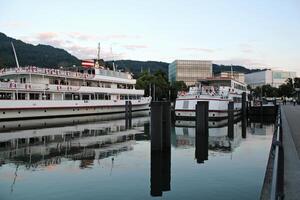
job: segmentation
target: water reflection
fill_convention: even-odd
[[[148,139],[150,136],[143,134],[144,125],[150,121],[148,117],[132,118],[132,129],[127,129],[125,122],[121,119],[112,121],[107,121],[97,122],[98,116],[92,117],[61,118],[57,119],[33,120],[23,121],[22,127],[26,127],[28,130],[15,130],[18,126],[13,126],[12,122],[2,122],[2,124],[6,123],[6,129],[10,131],[0,133],[0,153],[1,165],[8,163],[14,163],[17,165],[25,165],[28,169],[32,168],[45,167],[51,165],[57,165],[61,163],[63,158],[71,160],[80,160],[80,169],[89,168],[94,165],[94,160],[97,160],[117,155],[125,151],[131,151],[135,142],[137,134],[142,134],[136,139]],[[120,118],[120,115],[106,115],[104,120]],[[41,126],[45,126],[41,129],[29,129],[35,127],[41,128]],[[76,125],[68,126],[75,121]]]
[[[209,127],[208,133],[208,138],[199,134],[199,138],[196,138],[196,133],[195,135],[196,129],[193,123],[184,123],[190,125],[186,126],[175,126],[174,131],[174,136],[175,140],[173,140],[173,146],[180,148],[185,148],[189,147],[190,148],[195,146],[196,148],[199,147],[199,149],[203,148],[208,147],[208,149],[217,151],[228,152],[232,151],[234,148],[238,147],[242,139],[241,128],[241,122],[235,122],[233,130],[229,135],[228,128],[225,123],[225,126],[217,127]],[[206,143],[206,139],[207,141],[207,146]]]
[[[226,121],[209,122],[209,135],[196,134],[195,121],[176,121],[171,133],[171,150],[160,153],[153,153],[150,148],[149,117],[136,117],[131,120],[132,128],[126,127],[126,121],[114,115],[104,121],[98,121],[96,116],[77,118],[20,121],[20,126],[11,122],[0,122],[0,124],[6,126],[0,135],[0,191],[6,199],[23,199],[24,195],[30,199],[35,199],[46,194],[56,194],[51,199],[94,199],[98,198],[107,199],[148,199],[161,196],[165,199],[198,199],[200,195],[204,199],[258,199],[263,179],[264,172],[274,127],[245,119],[239,122],[237,118],[233,128],[233,134],[229,135]],[[234,151],[235,157],[231,156]],[[250,158],[252,162],[247,162]]]

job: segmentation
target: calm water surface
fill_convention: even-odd
[[[249,123],[243,134],[241,121],[234,125],[234,134],[228,137],[226,124],[219,122],[214,124],[210,123],[208,143],[208,159],[201,163],[195,159],[195,130],[193,122],[177,121],[172,128],[172,145],[170,154],[158,155],[151,155],[149,137],[149,117],[138,117],[133,119],[131,128],[125,127],[125,120],[120,119],[116,116],[108,116],[102,121],[98,121],[100,117],[88,117],[42,120],[34,120],[15,122],[0,122],[2,127],[0,135],[0,199],[34,200],[43,199],[55,200],[60,199],[151,199],[155,198],[176,199],[258,199],[261,191],[273,130],[273,124]]]

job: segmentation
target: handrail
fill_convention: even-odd
[[[273,200],[278,200],[283,199],[283,157],[282,136],[282,130],[281,126],[282,126],[281,118],[281,114],[280,107],[278,107],[278,110],[276,128],[274,134],[272,146],[273,146],[273,157],[274,155],[273,166],[272,177],[271,190],[270,199]]]
[[[41,68],[33,66],[27,66],[29,67],[11,68],[1,68],[0,70],[0,74],[9,74],[10,72],[17,73],[26,73],[41,74],[53,76],[61,76],[75,78],[93,79],[95,76],[92,74],[77,72],[58,69],[46,68]],[[113,71],[104,69],[100,69],[99,71],[99,75],[114,77],[126,79],[131,79],[128,77],[131,77],[129,73],[126,73],[117,71]]]

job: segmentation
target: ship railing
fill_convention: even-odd
[[[0,87],[1,89],[16,90],[35,91],[50,91],[54,92],[61,91],[65,92],[68,91],[76,91],[80,90],[81,87],[80,86],[62,85],[42,84],[23,83],[7,82],[0,82]]]
[[[69,71],[59,69],[45,68],[41,68],[33,66],[27,66],[29,67],[11,68],[4,68],[0,69],[0,74],[8,74],[23,73],[40,74],[56,76],[60,76],[74,78],[92,79],[96,76],[93,74],[83,73],[79,72]],[[104,69],[100,69],[99,71],[99,75],[114,77],[126,79],[131,79],[131,74],[122,72],[118,71],[113,71]]]
[[[74,78],[92,79],[96,76],[95,75],[86,73],[75,72],[71,71],[67,71],[58,69],[40,68],[36,67],[31,67],[32,66],[28,67],[12,68],[1,69],[0,74],[14,74],[19,73],[38,74],[54,76],[60,76]]]

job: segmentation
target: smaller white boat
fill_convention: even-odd
[[[246,91],[246,84],[240,82],[230,78],[224,77],[219,77],[217,78],[208,78],[200,80],[194,87],[190,87],[189,92],[180,92],[176,100],[175,107],[175,114],[177,118],[194,118],[196,105],[198,101],[209,101],[209,120],[220,120],[228,117],[228,106],[229,102],[234,102],[234,111],[235,115],[239,114],[241,110],[242,104],[242,93]]]

